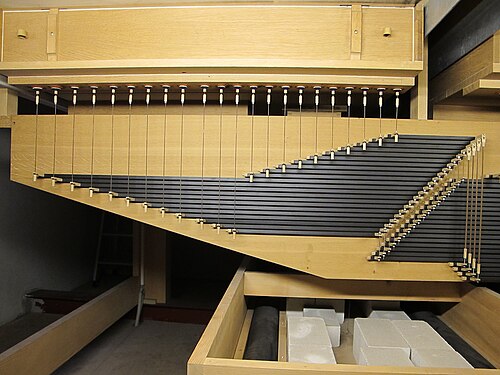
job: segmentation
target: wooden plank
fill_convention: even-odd
[[[165,230],[150,226],[146,226],[145,231],[145,252],[144,256],[145,278],[145,298],[148,300],[153,300],[157,303],[167,303],[167,286],[169,275],[167,271],[167,255],[170,250],[169,245],[169,233]]]
[[[30,374],[49,375],[137,304],[138,280],[134,278],[130,278],[92,300],[6,351],[0,354],[0,373],[5,375]]]
[[[244,275],[247,260],[245,261],[236,273],[217,308],[188,361],[187,368],[188,375],[198,375],[203,373],[203,364],[208,356],[212,356],[222,358],[233,358],[239,340],[241,329],[247,313],[245,298],[243,293]]]
[[[424,67],[422,71],[418,73],[416,80],[416,86],[411,90],[410,103],[410,118],[414,119],[425,120],[428,118],[428,93],[429,95],[428,86],[428,40],[423,38],[424,20],[423,3],[419,3],[415,8],[415,59],[424,61]]]
[[[287,346],[287,320],[286,311],[280,311],[279,318],[279,324],[278,347],[278,362],[287,362],[288,360],[287,353],[288,355]]]
[[[441,318],[444,322],[496,367],[500,368],[500,295],[497,293],[487,288],[482,287],[474,289],[464,296],[462,302],[456,305],[442,315]]]
[[[431,375],[475,375],[479,374],[490,375],[498,373],[498,370],[477,369],[426,368],[410,367],[376,366],[364,366],[340,364],[334,365],[281,362],[240,360],[232,360],[216,358],[207,358],[204,364],[203,371],[199,374],[208,375],[285,375],[322,375],[326,374],[347,375],[359,374],[368,375],[382,375],[393,374],[397,375],[420,374],[424,373]]]
[[[17,115],[18,107],[18,98],[15,92],[6,88],[0,88],[0,115],[5,119],[8,115],[9,121],[4,120],[4,123],[8,122],[12,123],[12,115]]]
[[[12,118],[12,116],[0,116],[0,128],[12,128],[14,122]]]
[[[234,359],[243,359],[244,354],[248,338],[254,311],[250,309],[248,309],[241,330],[235,352]]]
[[[418,282],[408,282],[394,281],[390,282],[380,281],[340,280],[328,280],[309,275],[285,274],[278,274],[246,271],[245,276],[245,295],[252,296],[286,297],[309,298],[348,299],[390,300],[405,301],[425,301],[458,302],[462,300],[462,296],[469,290],[466,284],[457,283],[429,282],[422,281]]]

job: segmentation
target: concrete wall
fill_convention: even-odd
[[[10,170],[10,129],[0,129],[0,325],[22,314],[27,307],[23,297],[26,292],[36,288],[70,290],[91,279],[97,240],[100,212],[92,208],[11,182],[9,178]]]

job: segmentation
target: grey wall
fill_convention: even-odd
[[[100,214],[98,210],[46,193],[10,181],[10,129],[0,129],[0,324],[10,321],[23,313],[25,308],[24,296],[26,292],[35,288],[69,290],[82,284],[91,279],[96,246]]]

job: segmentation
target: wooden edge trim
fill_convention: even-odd
[[[248,258],[246,258],[235,274],[230,284],[220,302],[210,321],[197,344],[188,361],[187,366],[187,371],[188,375],[195,375],[202,374],[202,367],[209,354],[212,350],[217,339],[223,329],[225,324],[233,318],[227,313],[237,301],[239,292],[243,298],[244,273],[248,263]]]
[[[0,116],[0,128],[12,128],[13,124],[14,124],[13,115],[6,115],[4,116]]]
[[[491,374],[497,371],[487,369],[437,368],[406,367],[384,366],[370,366],[339,364],[317,364],[265,361],[243,360],[212,358],[206,358],[202,375],[231,375],[235,374],[242,375],[281,375],[313,375],[336,374],[348,375],[355,374],[385,375],[390,374],[436,374],[444,375],[447,374],[459,375],[476,374]]]
[[[279,323],[278,346],[278,362],[288,362],[287,349],[287,343],[288,339],[287,334],[287,320],[286,311],[280,311],[279,316]]]
[[[138,288],[138,278],[129,278],[46,327],[4,352],[0,354],[0,373],[4,375],[27,374],[50,374],[130,310],[137,304]]]
[[[301,298],[325,298],[348,299],[365,299],[388,300],[458,302],[460,302],[464,294],[470,290],[468,285],[454,282],[433,282],[421,281],[417,282],[405,281],[396,281],[334,280],[324,279],[311,275],[289,274],[277,274],[257,272],[244,272],[244,292],[246,296],[294,297]]]
[[[242,327],[241,330],[238,342],[235,352],[234,357],[234,359],[243,359],[245,349],[249,334],[251,324],[253,316],[253,310],[249,309],[246,314],[244,322]]]

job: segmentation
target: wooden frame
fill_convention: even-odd
[[[349,286],[341,281],[335,280],[326,281],[312,276],[300,275],[272,274],[246,271],[243,265],[237,272],[188,362],[188,375],[223,375],[227,374],[258,375],[270,375],[279,374],[288,375],[353,374],[422,374],[493,374],[498,370],[472,369],[458,369],[362,366],[341,364],[335,365],[318,365],[286,362],[279,360],[275,362],[265,361],[242,360],[238,354],[241,349],[238,344],[240,337],[248,334],[247,310],[244,296],[268,296],[322,298],[361,299],[366,298],[371,299],[455,302],[459,302],[448,314],[448,321],[454,320],[457,326],[471,318],[472,300],[478,305],[474,319],[485,320],[466,336],[470,344],[488,358],[498,358],[498,349],[491,348],[498,345],[498,314],[492,315],[500,302],[500,295],[483,288],[464,287],[458,284],[451,284],[443,288],[444,285],[415,283],[415,288],[407,288],[404,282],[395,286],[390,283],[380,284],[376,292],[368,281]],[[467,327],[456,331],[462,333],[471,327],[467,323]],[[466,314],[452,310],[463,310],[464,307],[468,310]],[[485,351],[485,344],[490,352]],[[280,340],[283,347],[283,336]]]
[[[107,291],[58,320],[4,352],[0,354],[0,373],[6,375],[29,374],[49,375],[65,362],[79,351],[130,310],[137,304],[138,288],[138,278],[130,278]]]

